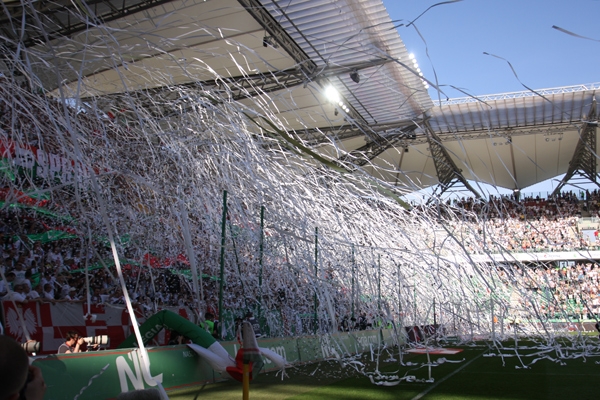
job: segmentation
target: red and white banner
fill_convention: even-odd
[[[107,335],[110,340],[109,345],[102,348],[114,349],[127,337],[133,332],[128,311],[124,309],[95,305],[91,305],[91,314],[96,316],[94,322],[91,317],[85,318],[87,311],[87,304],[79,303],[30,303],[15,307],[12,301],[3,301],[2,306],[5,334],[14,338],[21,343],[27,342],[26,330],[32,340],[40,341],[41,347],[40,354],[55,354],[58,348],[65,340],[66,333],[71,330],[77,331],[80,336],[92,336]],[[173,309],[173,311],[187,318],[193,316],[187,309]],[[164,331],[156,338],[159,344],[166,344],[168,337]],[[146,319],[139,313],[136,317],[139,323],[143,323]]]
[[[17,308],[9,301],[2,302],[5,325],[5,333],[22,343],[28,340],[24,331],[27,331],[31,339],[41,343],[41,354],[49,354],[56,353],[57,349],[65,340],[66,333],[71,330],[77,331],[80,336],[89,336],[108,335],[110,339],[109,348],[114,348],[130,334],[130,319],[126,310],[101,306],[91,306],[91,314],[96,316],[95,322],[90,318],[83,318],[87,313],[87,305],[80,303],[61,303],[57,304],[45,303],[29,303]],[[23,321],[20,321],[20,313]]]

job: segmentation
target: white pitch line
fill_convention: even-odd
[[[463,365],[459,368],[453,372],[441,379],[431,386],[422,392],[415,396],[412,400],[418,400],[420,399],[443,382],[449,378],[453,376],[469,365],[476,360],[481,357],[484,353],[483,352],[474,358],[470,361]]]

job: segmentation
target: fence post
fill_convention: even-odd
[[[318,269],[318,227],[315,227],[315,283],[314,306],[314,325],[313,330],[315,334],[317,332],[318,322],[318,304],[317,291]]]
[[[219,323],[220,329],[219,336],[222,340],[223,334],[223,295],[224,273],[224,256],[225,252],[226,232],[227,201],[227,192],[228,191],[224,190],[223,195],[223,202],[222,225],[221,245],[220,258],[220,270],[219,293]]]

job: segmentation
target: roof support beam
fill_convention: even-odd
[[[318,66],[290,36],[281,26],[262,4],[259,0],[237,0],[271,36],[294,60],[301,71],[305,74],[307,79],[314,76],[317,72]],[[366,126],[364,118],[360,114],[352,105],[352,103],[344,99],[344,103],[349,107],[350,111],[349,113],[352,119],[352,123],[362,130],[364,135],[368,136],[372,140],[378,140],[377,134],[373,132]],[[320,86],[321,82],[317,81]]]
[[[246,10],[269,34],[294,60],[298,65],[307,75],[311,75],[315,73],[317,66],[289,35],[261,3],[259,0],[237,0]]]
[[[176,89],[202,89],[226,86],[231,100],[235,101],[253,97],[265,93],[269,93],[301,85],[311,81],[325,80],[343,74],[389,63],[389,59],[379,58],[363,62],[327,67],[316,72],[312,75],[308,75],[296,68],[250,75],[240,76],[200,82],[193,82],[141,90],[136,93],[137,99],[143,103],[145,108],[149,110],[155,109],[162,99],[169,101],[176,101],[180,96],[180,92]],[[122,93],[103,96],[104,100],[118,104],[123,97]],[[158,114],[164,114],[164,111],[156,110]],[[124,97],[125,101],[131,94]]]
[[[429,203],[438,198],[445,192],[455,185],[460,184],[470,191],[479,199],[481,196],[467,181],[462,174],[462,172],[456,165],[441,142],[440,138],[434,133],[428,121],[425,121],[424,124],[426,128],[428,142],[436,170],[439,182],[428,202]]]
[[[588,115],[580,131],[580,137],[573,156],[570,162],[567,172],[561,181],[554,190],[551,196],[558,194],[563,187],[577,174],[585,178],[599,186],[597,170],[597,127],[598,123],[597,118],[597,104],[594,98]]]
[[[342,126],[331,126],[293,131],[287,132],[302,139],[307,146],[316,146],[336,140],[340,141],[362,136],[365,136],[364,127],[359,127],[349,123]],[[378,143],[388,140],[399,135],[403,135],[407,142],[415,143],[419,141],[418,137],[414,135],[412,127],[422,122],[421,120],[404,120],[391,123],[372,124],[368,126],[368,130],[377,134],[377,138],[371,141]],[[370,138],[367,134],[366,138],[367,142]],[[410,135],[404,134],[410,130]]]
[[[372,141],[359,148],[348,153],[339,158],[338,161],[344,164],[349,163],[356,166],[363,166],[371,161],[388,149],[410,138],[415,130],[417,129],[418,125],[414,124],[391,135],[382,136],[384,140],[376,141]]]
[[[382,58],[345,65],[332,66],[321,69],[311,74],[307,74],[297,69],[291,69],[230,78],[223,78],[218,82],[226,82],[233,93],[232,98],[236,100],[252,97],[262,93],[268,93],[305,84],[312,81],[323,80],[338,76],[347,73],[385,64],[391,61],[387,59]]]
[[[6,37],[11,39],[4,44],[9,48],[14,49],[18,46],[19,42],[26,47],[29,47],[62,37],[72,35],[83,31],[93,24],[110,22],[138,12],[171,2],[172,0],[89,0],[83,3],[60,0],[51,2],[46,1],[34,2],[5,2],[3,6],[6,12],[0,18],[0,28]],[[43,30],[34,16],[35,12],[43,16]],[[20,31],[23,26],[25,31]],[[87,17],[92,18],[90,22]]]

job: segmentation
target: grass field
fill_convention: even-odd
[[[521,364],[517,357],[504,358],[505,366],[499,356],[487,357],[483,355],[489,352],[487,347],[468,347],[456,355],[429,356],[432,362],[444,357],[448,361],[431,368],[432,382],[401,382],[395,386],[380,386],[373,384],[367,375],[377,370],[377,362],[370,362],[370,353],[357,360],[364,364],[363,374],[348,366],[343,366],[337,361],[329,361],[289,368],[285,379],[281,381],[281,374],[267,373],[259,375],[250,385],[250,399],[282,400],[287,399],[313,399],[317,400],[346,399],[429,399],[433,400],[454,399],[598,399],[600,389],[600,356],[571,359],[564,365],[545,359],[538,361],[528,369],[517,369]],[[428,361],[426,355],[407,354],[403,356],[404,364],[413,363],[417,366],[401,366],[398,361],[383,361],[391,357],[385,354],[380,357],[379,372],[399,376],[412,375],[418,380],[429,379],[429,368],[420,366]],[[242,398],[241,382],[226,381],[170,397],[179,400],[208,399],[214,400]],[[525,364],[531,363],[537,356],[527,357],[527,353],[531,354],[538,350],[519,350]],[[515,354],[507,350],[503,354]],[[599,354],[597,347],[593,354]],[[459,363],[447,362],[465,360]]]

